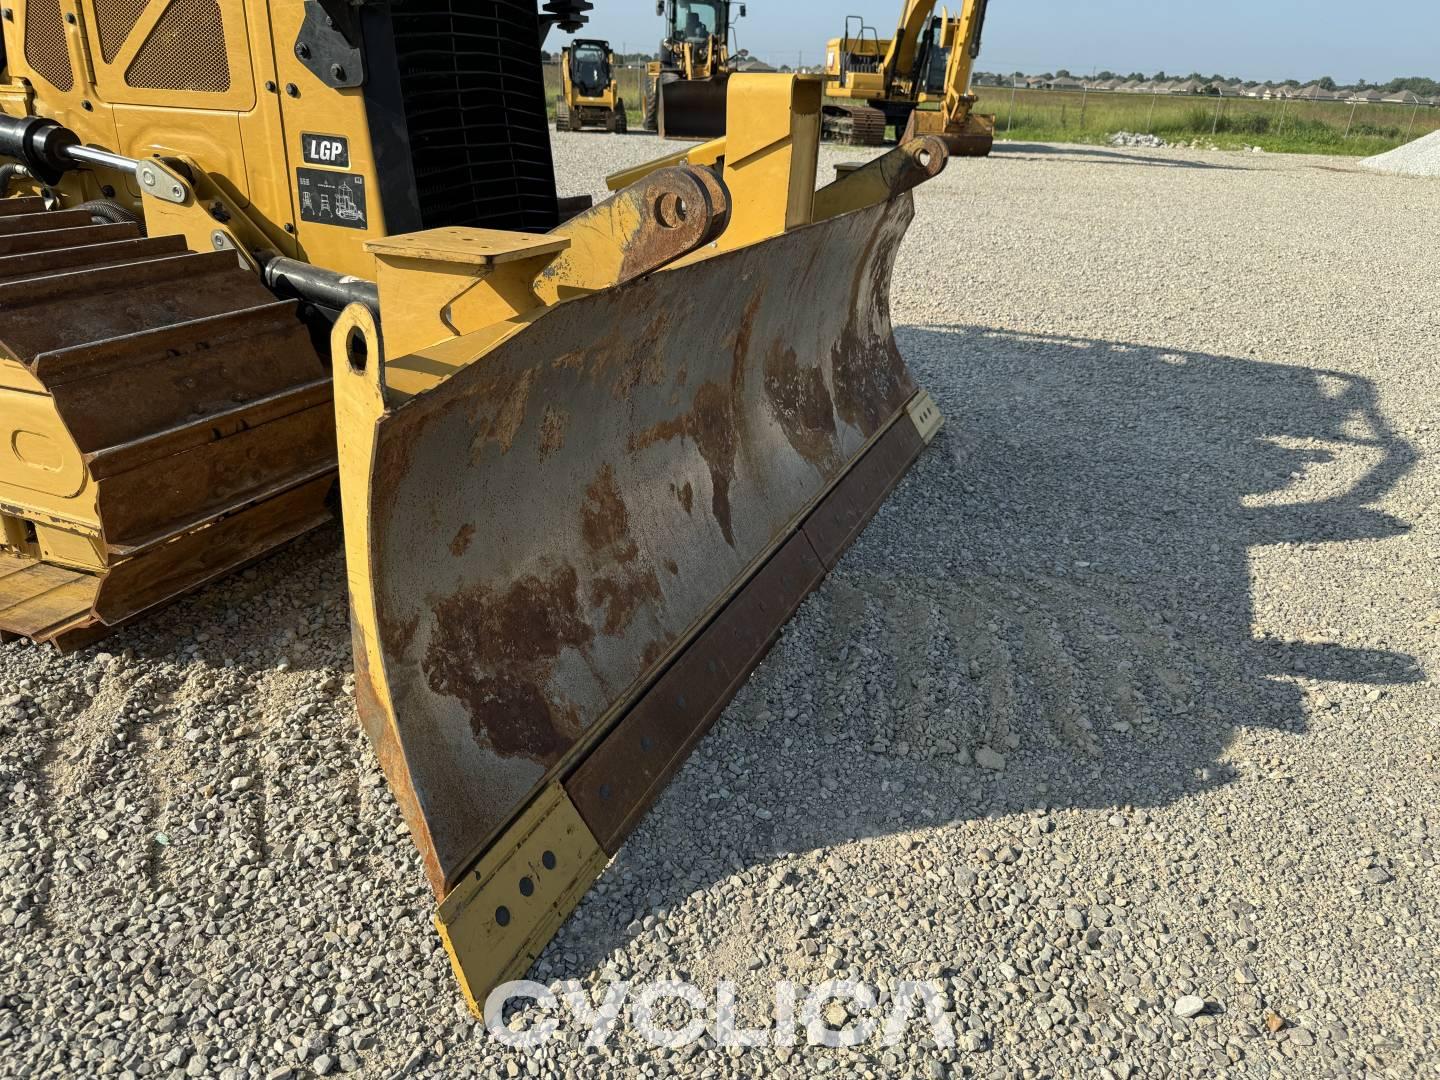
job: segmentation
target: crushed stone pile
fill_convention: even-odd
[[[1127,147],[1162,148],[1168,145],[1165,140],[1152,134],[1144,134],[1121,131],[1110,135],[1108,141],[1110,146]]]
[[[1435,131],[1390,151],[1364,159],[1360,165],[1375,171],[1398,175],[1430,177],[1440,176],[1440,131]]]

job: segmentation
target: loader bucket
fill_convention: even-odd
[[[728,77],[722,75],[711,79],[678,80],[661,84],[658,120],[660,137],[672,139],[713,139],[726,133],[726,93]]]
[[[796,184],[812,221],[727,250],[716,231],[757,229],[762,218],[737,198],[749,182],[732,155],[722,175],[686,164],[658,169],[546,237],[449,229],[377,243],[381,319],[352,306],[332,337],[342,493],[353,620],[358,710],[421,854],[438,901],[437,924],[469,1003],[478,1014],[492,986],[523,973],[778,635],[784,623],[837,560],[940,424],[934,406],[911,378],[893,340],[887,302],[894,259],[914,210],[908,188],[943,167],[943,147],[905,148],[814,196],[814,158],[795,154]],[[818,141],[818,108],[791,126],[770,124],[775,150],[740,159],[771,171],[801,143]],[[448,338],[416,308],[440,300]],[[599,239],[611,230],[620,260],[608,260]]]

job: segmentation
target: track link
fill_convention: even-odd
[[[887,117],[883,111],[869,106],[859,105],[827,105],[824,109],[822,120],[822,133],[825,140],[848,145],[867,146],[883,146],[886,142]]]

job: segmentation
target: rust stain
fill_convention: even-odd
[[[606,636],[619,637],[632,622],[637,611],[647,603],[658,603],[663,596],[658,579],[652,571],[639,574],[627,575],[623,578],[599,577],[592,583],[591,600],[594,605],[606,609],[602,631]]]
[[[629,513],[617,486],[611,465],[607,463],[602,465],[587,489],[581,512],[582,533],[590,550],[596,552],[629,539]]]
[[[664,564],[666,570],[673,576],[678,576],[679,572],[678,564],[672,559],[667,559]]]
[[[833,403],[821,369],[817,367],[801,367],[794,347],[784,347],[777,341],[767,353],[764,366],[764,386],[771,409],[792,447],[808,462],[818,468],[827,471],[838,464],[835,441],[836,429]]]
[[[676,495],[677,499],[687,515],[692,512],[693,500],[693,488],[690,482],[686,481],[683,485],[677,487],[674,483],[671,484],[672,493]]]
[[[420,615],[416,613],[405,619],[387,619],[382,615],[379,619],[378,631],[385,655],[396,658],[404,656],[408,650],[418,629]]]
[[[649,643],[642,652],[642,663],[648,668],[664,656],[669,646],[669,640],[657,640]]]
[[[852,319],[832,349],[832,369],[835,387],[834,398],[835,410],[843,421],[859,430],[867,438],[907,400],[916,387],[892,338],[887,335],[879,339],[862,336]]]
[[[549,767],[570,746],[581,727],[577,708],[566,702],[553,700],[544,692],[557,659],[565,649],[588,650],[595,633],[582,616],[578,574],[568,565],[552,569],[544,576],[528,573],[500,592],[477,583],[434,604],[436,629],[421,667],[433,692],[456,698],[466,706],[475,738],[502,757],[526,757]]]
[[[619,375],[612,389],[613,396],[618,400],[628,400],[634,389],[643,384],[654,387],[662,386],[666,379],[665,358],[660,343],[666,339],[670,324],[670,317],[668,311],[661,311],[648,323],[646,328],[633,342],[629,343]]]
[[[487,444],[492,442],[498,445],[502,454],[508,453],[525,418],[528,401],[536,374],[532,367],[511,380],[505,380],[497,395],[482,395],[479,400],[492,400],[498,396],[493,413],[486,419],[475,418],[478,431],[471,444],[471,461],[478,463]]]
[[[539,448],[542,459],[564,447],[569,418],[568,414],[551,406],[546,406],[540,426],[540,439]]]
[[[460,527],[449,545],[452,555],[458,558],[467,551],[473,539],[476,530],[473,524],[467,523]]]
[[[574,350],[563,353],[552,361],[552,368],[578,370],[583,366],[586,355],[584,351]]]
[[[852,288],[852,306],[850,318],[833,348],[831,356],[835,409],[841,419],[870,437],[917,389],[890,331],[889,288],[895,256],[903,233],[879,232],[869,239],[863,260],[857,267]],[[864,314],[874,310],[874,320],[864,319]],[[862,321],[873,323],[874,329],[862,326]]]
[[[744,371],[750,348],[754,330],[754,326],[763,298],[762,292],[758,289],[748,302],[742,314],[732,351],[731,382],[732,392],[739,394],[743,389]]]
[[[705,382],[697,390],[689,412],[673,419],[661,422],[630,437],[627,448],[633,453],[663,441],[687,437],[692,439],[709,469],[712,482],[712,512],[725,540],[731,547],[735,546],[729,492],[734,475],[737,444],[736,416],[731,396],[725,388],[713,382]]]

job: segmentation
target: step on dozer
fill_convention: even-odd
[[[349,307],[333,336],[342,497],[354,622],[358,706],[419,849],[439,903],[437,922],[471,1006],[481,1012],[491,987],[527,968],[805,598],[845,550],[940,424],[934,406],[911,378],[892,338],[887,302],[893,262],[913,212],[909,189],[943,168],[947,153],[937,140],[917,140],[816,192],[820,80],[757,74],[731,77],[727,137],[615,178],[620,194],[551,234],[420,235],[376,242],[380,313]]]

